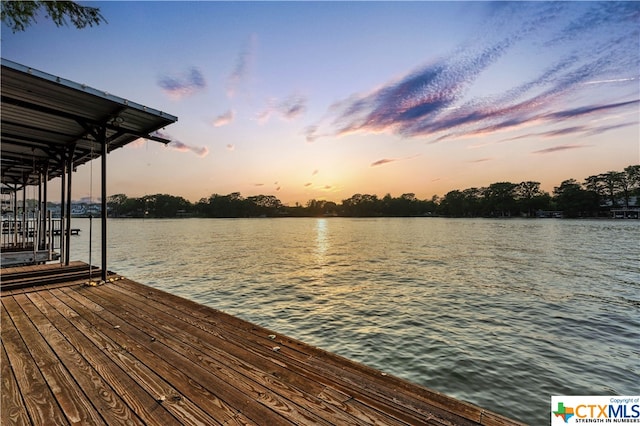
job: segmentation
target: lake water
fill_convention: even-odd
[[[287,218],[279,219],[195,219],[161,220],[109,219],[109,268],[134,280],[183,296],[373,367],[534,425],[550,424],[550,395],[636,395],[640,394],[640,220],[564,220],[405,218]],[[73,226],[83,229],[81,236],[72,238],[72,259],[88,261],[89,219],[74,219]],[[99,265],[99,221],[93,222],[92,262]]]

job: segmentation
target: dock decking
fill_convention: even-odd
[[[56,265],[2,269],[1,324],[1,424],[138,424],[161,425],[185,424],[214,425],[248,424],[269,425],[516,425],[520,423],[351,361],[210,308],[112,274],[109,282],[96,286],[88,285],[88,265],[82,277],[82,264],[74,263],[69,270]]]

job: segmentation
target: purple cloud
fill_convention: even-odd
[[[584,122],[587,116],[618,111],[637,111],[640,98],[637,84],[640,61],[637,38],[640,21],[640,3],[562,2],[546,3],[524,3],[488,4],[488,18],[475,36],[450,54],[366,94],[355,94],[332,105],[328,110],[329,124],[312,124],[305,129],[307,141],[312,142],[323,136],[386,132],[408,138],[416,137],[427,138],[429,144],[455,138],[475,136],[542,125],[562,125],[564,130],[544,133],[546,137],[555,137],[577,132],[591,134],[615,128],[619,123],[605,125],[601,122]],[[540,59],[522,74],[528,76],[517,84],[503,87],[502,79],[495,77],[504,71],[496,63],[524,53],[538,54]],[[625,94],[618,89],[618,98],[611,97],[605,101],[594,101],[591,93],[604,83],[631,90]],[[488,88],[494,93],[472,96],[480,77],[494,75],[491,87],[483,78],[480,92],[486,93]],[[545,66],[537,66],[547,58],[549,63]]]
[[[566,110],[548,114],[546,117],[550,119],[550,120],[571,118],[596,113],[601,113],[607,110],[630,107],[631,106],[637,106],[640,104],[640,100],[636,99],[630,101],[599,105],[590,105],[568,110]]]
[[[307,100],[304,96],[298,95],[292,95],[283,101],[279,104],[277,109],[284,119],[292,120],[305,113]]]
[[[266,123],[274,115],[279,116],[281,119],[289,121],[293,120],[304,114],[306,111],[307,98],[298,94],[293,94],[283,100],[279,101],[275,99],[272,99],[267,102],[267,107],[257,115],[258,121],[261,123]]]
[[[414,155],[412,156],[400,158],[390,158],[392,159],[387,158],[379,160],[376,161],[370,164],[370,167],[374,167],[379,166],[390,163],[400,161],[412,159],[417,157],[420,155]]]
[[[166,133],[160,132],[155,132],[153,135],[171,141],[166,145],[171,149],[182,152],[192,152],[200,157],[204,157],[208,155],[209,151],[206,146],[198,146],[187,144],[175,139],[170,135]]]
[[[636,121],[627,121],[629,122],[625,122],[617,124],[606,126],[602,126],[592,129],[588,132],[590,136],[591,135],[594,135],[602,133],[609,131],[618,129],[630,126],[636,125],[639,123]]]
[[[167,145],[176,150],[184,152],[190,151],[201,157],[205,157],[209,152],[207,147],[203,146],[199,147],[186,144],[177,140],[173,140]]]
[[[560,145],[558,146],[557,146],[532,152],[534,154],[547,154],[556,152],[561,151],[576,149],[578,149],[588,147],[587,145]]]
[[[239,85],[246,79],[255,55],[255,51],[257,42],[257,37],[253,34],[237,56],[235,65],[227,81],[227,94],[229,98],[233,98],[237,91]]]
[[[197,68],[193,67],[184,73],[178,76],[174,76],[166,75],[159,78],[158,84],[171,98],[180,99],[191,95],[206,88],[206,82],[202,73]]]

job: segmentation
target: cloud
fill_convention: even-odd
[[[209,151],[206,146],[199,146],[201,147],[186,144],[177,140],[173,140],[167,145],[171,148],[178,151],[186,152],[190,151],[201,157],[207,156]]]
[[[235,117],[235,111],[231,110],[228,111],[218,116],[212,121],[212,125],[215,127],[220,127],[232,123]]]
[[[478,163],[485,162],[493,160],[493,158],[492,158],[486,157],[488,158],[482,158],[474,160],[471,160],[467,162],[474,163]]]
[[[226,148],[229,151],[233,151],[235,150],[235,146],[232,144],[228,144],[227,143]]]
[[[371,165],[369,166],[373,167],[378,166],[389,163],[394,162],[399,160],[395,159],[382,159],[371,163]]]
[[[640,3],[611,4],[598,2],[532,2],[526,3],[486,4],[490,12],[484,24],[473,37],[450,53],[408,73],[403,77],[390,81],[367,93],[354,94],[333,104],[328,110],[326,122],[312,124],[305,129],[306,141],[311,142],[328,135],[338,136],[356,133],[388,133],[407,138],[427,138],[430,144],[456,138],[471,137],[544,125],[563,126],[567,132],[576,131],[592,132],[605,131],[611,127],[594,122],[584,123],[586,117],[620,111],[637,110],[640,99],[637,83],[640,66],[640,53],[637,42],[640,19]],[[504,79],[505,67],[519,65],[515,58],[537,55],[535,60],[521,73],[523,77],[514,85],[512,76]],[[605,84],[614,85],[618,98],[612,93],[607,101],[598,87]],[[567,133],[548,133],[546,137],[557,137]]]
[[[304,184],[304,187],[308,187],[312,185],[312,183],[310,182],[308,182]]]
[[[304,114],[306,112],[307,104],[307,99],[305,96],[298,94],[292,94],[283,100],[271,99],[267,102],[266,108],[257,115],[258,121],[263,124],[269,121],[272,116],[277,116],[284,120],[289,121],[293,120]]]
[[[277,107],[277,111],[280,113],[283,118],[288,120],[292,120],[305,113],[307,100],[304,96],[298,95],[291,95],[280,103]]]
[[[206,88],[206,82],[202,73],[196,67],[191,67],[189,70],[177,76],[165,75],[158,79],[158,84],[171,98],[180,99],[194,94]]]
[[[551,119],[549,120],[572,118],[597,113],[601,113],[608,110],[623,108],[640,105],[640,100],[637,99],[629,101],[610,104],[594,105],[590,105],[558,112],[548,114],[544,117]]]
[[[209,151],[206,146],[198,146],[187,144],[175,139],[170,135],[166,133],[160,132],[155,132],[153,135],[170,141],[166,146],[174,150],[182,152],[192,152],[200,157],[204,157],[208,155]]]
[[[318,133],[319,129],[319,125],[310,125],[305,128],[303,132],[305,136],[308,143],[312,143],[314,142],[319,138],[323,136],[330,136],[330,133],[325,133],[327,134],[322,135]]]
[[[390,163],[400,161],[412,159],[417,157],[420,155],[415,155],[413,156],[406,157],[400,158],[393,158],[389,159],[385,158],[385,159],[378,160],[370,164],[370,167],[374,167],[379,166]]]
[[[613,125],[607,126],[600,126],[589,131],[589,135],[594,135],[602,133],[613,130],[615,130],[626,127],[631,126],[637,125],[639,123],[636,121],[627,121],[629,122],[625,122]]]
[[[241,50],[238,55],[233,69],[227,80],[227,94],[229,98],[235,97],[239,85],[245,81],[250,71],[250,68],[254,59],[257,42],[257,37],[254,33],[249,39]]]
[[[636,77],[632,77],[628,78],[617,78],[604,80],[590,81],[582,83],[582,84],[587,85],[600,84],[615,83],[633,81],[639,79]]]
[[[573,126],[569,127],[542,132],[529,133],[501,140],[500,142],[507,142],[525,139],[534,138],[554,138],[554,137],[570,135],[587,132],[589,129],[584,126]]]
[[[539,133],[538,135],[543,137],[547,137],[547,138],[560,136],[576,134],[577,133],[581,133],[585,132],[585,126],[571,126],[573,127],[568,127],[551,131]]]
[[[543,132],[529,133],[501,140],[500,142],[507,142],[517,140],[532,138],[553,138],[563,136],[578,134],[588,135],[591,136],[618,129],[630,126],[637,125],[638,121],[629,121],[611,125],[600,125],[593,127],[586,125],[572,126]],[[472,147],[479,147],[484,145],[482,144]],[[564,113],[560,112],[561,113],[553,113],[562,115]]]
[[[314,176],[318,174],[319,172],[318,168],[317,170],[316,168],[312,173],[311,175]]]
[[[536,151],[533,152],[533,154],[547,154],[556,152],[561,151],[576,149],[578,149],[588,147],[588,145],[580,145],[575,144],[571,145],[561,145],[549,148]]]

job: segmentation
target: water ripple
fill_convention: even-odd
[[[394,219],[298,219],[162,220],[110,220],[109,227],[110,268],[129,277],[222,310],[341,355],[532,424],[548,424],[550,395],[635,394],[640,380],[640,265],[636,241],[640,240],[640,221],[500,220],[465,220],[424,218]],[[72,258],[88,261],[88,231],[74,240]],[[86,230],[89,222],[77,219],[73,225]],[[101,257],[92,243],[94,262]]]

